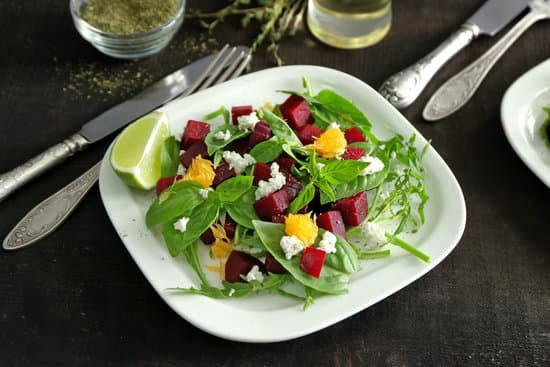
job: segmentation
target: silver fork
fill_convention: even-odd
[[[50,234],[66,220],[86,195],[94,184],[98,181],[101,164],[101,160],[80,176],[30,210],[5,237],[3,244],[4,250],[17,250],[36,242]],[[251,57],[250,53],[241,52],[232,63],[228,63],[235,53],[237,48],[225,45],[203,72],[196,82],[181,95],[177,99],[183,98],[193,93],[234,78],[241,74],[249,62]]]
[[[427,103],[423,111],[423,117],[428,121],[436,121],[448,116],[455,112],[465,105],[474,94],[490,70],[512,44],[531,26],[538,21],[550,18],[550,0],[533,0],[529,5],[531,10],[507,32],[504,36],[479,58],[446,82],[437,90]]]

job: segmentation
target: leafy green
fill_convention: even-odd
[[[331,90],[326,89],[321,91],[315,96],[315,100],[328,110],[339,115],[340,116],[339,123],[346,123],[344,127],[350,127],[354,125],[365,131],[370,130],[372,125],[364,113],[351,101]]]
[[[284,225],[282,224],[258,221],[253,221],[254,226],[265,247],[278,262],[299,282],[305,286],[327,294],[341,294],[347,291],[349,280],[349,275],[326,264],[323,267],[319,278],[315,278],[302,271],[300,267],[300,257],[296,256],[289,260],[287,260],[279,244],[280,240],[284,234]]]
[[[253,181],[253,176],[237,176],[226,180],[219,184],[215,191],[218,193],[219,199],[222,203],[230,203],[235,201],[247,192],[252,187]]]
[[[394,245],[399,247],[427,263],[430,262],[430,257],[426,254],[407,242],[395,236],[388,233],[386,233],[386,237],[388,240],[390,244]]]
[[[230,123],[230,112],[223,106],[220,107],[220,108],[206,115],[205,115],[203,119],[207,121],[217,118],[219,116],[223,116],[225,125]]]
[[[161,161],[161,177],[165,178],[170,177],[176,175],[178,167],[180,163],[179,156],[180,148],[180,144],[172,135],[165,140],[161,150],[160,163]]]
[[[359,259],[365,260],[370,259],[374,259],[388,257],[391,255],[391,250],[387,249],[386,250],[376,251],[365,252],[361,252],[358,256]]]
[[[310,182],[305,186],[302,189],[296,197],[291,203],[289,209],[289,213],[296,213],[314,199],[315,191],[314,185]]]
[[[200,196],[199,191],[202,187],[198,182],[189,180],[178,182],[168,188],[159,195],[151,205],[146,214],[146,225],[150,227],[170,221],[172,219],[190,215],[193,209],[205,200]]]
[[[257,162],[261,162],[266,163],[271,162],[277,158],[282,152],[282,147],[277,137],[273,137],[268,140],[262,142],[258,144],[251,149],[250,154]]]
[[[211,286],[203,270],[199,259],[198,252],[198,241],[194,241],[196,242],[190,244],[185,250],[184,252],[187,262],[192,266],[200,280],[202,284],[206,286]]]
[[[254,229],[253,221],[259,219],[253,206],[255,200],[254,189],[250,189],[250,190],[240,197],[239,200],[233,203],[225,203],[224,206],[231,218],[236,222],[246,228]]]
[[[357,255],[355,250],[347,241],[340,237],[341,236],[336,235],[337,241],[335,246],[336,248],[336,253],[328,254],[326,257],[324,266],[330,266],[335,269],[342,272],[346,273],[351,274],[358,270],[358,260]]]
[[[293,130],[288,125],[285,121],[273,113],[267,108],[263,108],[262,112],[271,129],[273,134],[277,137],[281,139],[287,144],[291,145],[302,146],[301,142]]]
[[[209,155],[213,154],[217,151],[229,145],[234,141],[244,137],[250,134],[249,130],[242,129],[232,124],[224,124],[219,126],[208,134],[205,139],[205,143],[207,146],[207,150]],[[219,132],[224,132],[229,131],[231,136],[228,140],[218,139],[214,136]]]
[[[370,163],[352,160],[334,160],[327,163],[320,171],[320,177],[332,185],[336,185],[346,183],[351,181],[358,177],[362,170],[367,167]]]

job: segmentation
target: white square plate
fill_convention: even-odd
[[[550,149],[545,143],[541,129],[547,115],[541,107],[550,107],[550,59],[527,71],[510,86],[503,98],[501,106],[501,118],[506,136],[509,142],[523,162],[550,188]]]
[[[110,149],[104,158],[100,174],[100,192],[106,210],[122,241],[142,272],[165,302],[188,322],[210,333],[226,339],[250,342],[270,342],[288,340],[317,331],[342,320],[389,296],[425,274],[443,260],[457,244],[462,235],[466,219],[465,203],[461,189],[453,174],[438,153],[430,146],[424,158],[427,191],[431,198],[426,207],[427,222],[415,235],[407,238],[432,257],[428,265],[392,246],[392,257],[361,262],[362,269],[352,277],[348,293],[341,296],[327,296],[317,299],[314,305],[303,312],[301,302],[274,294],[262,294],[238,299],[218,300],[200,296],[184,296],[167,292],[166,288],[199,286],[198,279],[183,257],[171,258],[158,232],[147,229],[144,220],[145,213],[154,197],[154,193],[145,193],[130,189],[111,170],[108,159]],[[181,133],[187,119],[198,119],[220,106],[251,104],[257,107],[267,102],[280,103],[287,97],[276,90],[302,90],[301,77],[307,76],[315,90],[331,88],[354,101],[367,115],[374,125],[374,131],[378,136],[389,137],[392,131],[408,136],[416,133],[418,148],[425,146],[426,141],[406,119],[373,89],[358,79],[337,70],[314,66],[288,66],[255,72],[166,105],[161,110],[167,113],[173,133]],[[205,250],[202,255],[205,262],[209,260]]]

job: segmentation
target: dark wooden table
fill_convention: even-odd
[[[433,144],[456,174],[466,197],[468,220],[465,234],[454,252],[443,263],[421,279],[383,301],[358,314],[325,330],[293,341],[265,345],[241,344],[212,337],[187,323],[167,307],[144,278],[128,254],[106,216],[96,187],[62,228],[33,247],[15,253],[0,253],[0,366],[149,366],[224,365],[249,366],[456,365],[548,366],[550,362],[550,247],[549,230],[550,190],[527,169],[505,139],[499,117],[500,102],[506,88],[524,72],[550,56],[550,22],[536,24],[513,47],[496,66],[467,107],[438,125],[423,122],[420,111],[437,86],[488,48],[495,40],[483,37],[456,58],[437,77],[420,99],[404,114]],[[68,1],[0,1],[0,172],[10,168],[78,130],[82,123],[157,78],[225,43],[251,43],[254,31],[241,29],[237,20],[225,22],[210,38],[203,31],[187,23],[169,48],[157,56],[137,62],[123,62],[104,57],[79,37],[70,20]],[[282,43],[281,54],[288,64],[315,64],[340,69],[378,87],[386,77],[418,59],[444,39],[484,1],[478,0],[394,1],[394,26],[388,37],[374,47],[358,51],[334,50],[315,41],[306,29]],[[0,234],[4,235],[30,208],[87,169],[102,156],[110,139],[106,139],[24,188],[0,204]],[[254,61],[254,70],[271,66],[270,59],[260,52]],[[197,4],[215,6],[214,0]]]

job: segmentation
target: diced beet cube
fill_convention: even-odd
[[[344,132],[344,135],[347,142],[349,144],[356,142],[365,142],[366,140],[365,136],[362,133],[357,127],[351,127]]]
[[[236,225],[237,223],[231,218],[227,215],[226,214],[225,221],[223,227],[227,236],[229,239],[233,239],[235,234]]]
[[[301,258],[300,264],[300,268],[306,273],[316,278],[319,278],[326,256],[326,252],[318,248],[306,247]]]
[[[280,171],[286,175],[290,173],[292,168],[296,162],[295,160],[287,155],[282,155],[276,159],[276,161],[279,165],[280,167]]]
[[[262,120],[255,125],[248,140],[248,148],[252,148],[259,143],[268,139],[271,137],[271,129],[267,123],[267,122]]]
[[[288,199],[290,202],[296,198],[302,187],[301,183],[291,174],[288,174],[286,178],[286,182],[282,189],[286,191]]]
[[[276,223],[285,223],[285,215],[283,214],[276,214],[271,217],[271,222]]]
[[[157,182],[156,187],[156,191],[157,195],[158,195],[163,191],[174,184],[174,183],[179,180],[184,176],[180,175],[176,175],[178,176],[173,176],[164,178],[160,178]]]
[[[342,156],[343,159],[348,160],[358,160],[362,157],[364,156],[365,150],[359,147],[347,146],[343,155]]]
[[[317,138],[322,134],[322,130],[319,128],[315,126],[310,124],[305,124],[307,125],[302,126],[299,131],[298,133],[298,137],[303,144],[313,144],[316,138]]]
[[[254,203],[254,207],[258,215],[262,219],[267,220],[271,219],[274,215],[278,214],[282,214],[289,206],[289,200],[287,194],[285,190],[282,189],[268,195]]]
[[[180,157],[181,164],[188,168],[191,164],[192,160],[199,155],[204,158],[208,157],[207,148],[203,140],[192,144]]]
[[[242,155],[248,152],[248,139],[246,138],[243,138],[236,140],[231,144],[229,149],[225,149],[227,150],[231,150],[236,152]]]
[[[237,118],[240,116],[247,115],[251,114],[254,110],[253,111],[253,106],[249,105],[246,105],[242,106],[234,106],[231,108],[232,122],[235,125],[239,124]]]
[[[278,274],[282,274],[287,273],[286,269],[269,253],[267,253],[264,264],[265,272],[270,273]]]
[[[259,162],[255,164],[255,165],[253,173],[254,177],[254,185],[258,185],[259,180],[268,181],[271,177],[271,170],[270,165],[269,165],[265,163]]]
[[[317,224],[319,227],[331,232],[341,237],[346,238],[346,231],[343,219],[340,211],[336,210],[332,210],[322,213],[317,216]]]
[[[200,238],[204,244],[209,245],[211,245],[213,242],[214,244],[215,239],[214,235],[211,229],[209,227],[206,231],[201,234]]]
[[[246,253],[234,250],[229,256],[225,264],[225,280],[228,282],[246,282],[241,278],[241,274],[245,276],[251,270],[254,265],[256,265],[263,270],[263,265],[261,261],[250,255]]]
[[[212,184],[213,187],[217,187],[220,183],[228,179],[236,176],[236,172],[231,168],[227,162],[223,161],[215,170],[215,175],[214,180]]]
[[[316,213],[321,213],[330,210],[331,206],[332,205],[328,204],[321,205],[320,200],[320,193],[318,189],[316,189],[315,194],[313,199],[308,205],[308,209]]]
[[[281,113],[284,118],[289,124],[293,129],[297,130],[310,122],[312,118],[311,111],[308,104],[306,100],[299,96],[295,95],[291,95],[280,105],[280,109]]]
[[[204,122],[193,120],[189,120],[184,131],[182,139],[182,148],[187,149],[193,144],[197,142],[204,141],[205,138],[210,131],[210,125]]]
[[[356,195],[338,200],[333,206],[334,209],[338,209],[341,213],[343,218],[346,225],[351,226],[357,226],[364,220],[368,213],[368,209],[367,194],[364,192],[360,192],[356,194]]]

